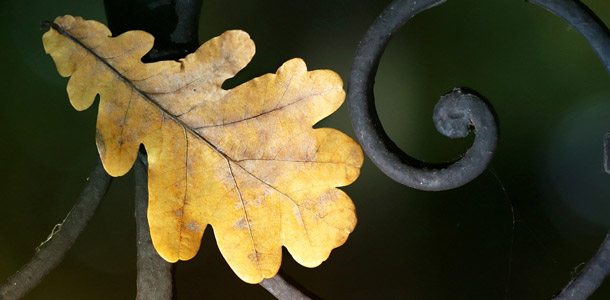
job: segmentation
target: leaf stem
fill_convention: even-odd
[[[106,173],[102,166],[100,160],[89,175],[87,184],[81,193],[76,203],[62,223],[55,226],[50,236],[36,249],[38,250],[30,261],[19,270],[0,285],[0,299],[18,299],[26,295],[29,291],[40,283],[40,281],[62,261],[65,255],[90,220],[104,196],[108,188],[111,181],[111,176]]]
[[[52,27],[53,26],[53,22],[52,21],[44,20],[45,21],[41,21],[41,23],[40,28],[43,29],[48,29]]]

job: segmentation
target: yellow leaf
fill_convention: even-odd
[[[178,61],[142,63],[141,58],[153,47],[153,37],[144,31],[129,31],[114,38],[102,23],[65,15],[56,19],[53,26],[43,37],[44,49],[51,55],[61,75],[70,79],[66,89],[74,109],[83,110],[91,106],[96,95],[100,95],[96,142],[105,169],[112,176],[123,176],[132,166],[142,143],[146,149],[149,163],[149,200],[148,217],[153,244],[161,256],[169,262],[191,259],[198,251],[204,230],[208,224],[212,226],[220,251],[236,274],[246,282],[257,283],[276,274],[281,262],[283,244],[298,263],[308,267],[315,267],[328,258],[331,250],[343,244],[356,224],[355,208],[349,197],[336,187],[348,185],[356,179],[363,161],[362,151],[356,142],[341,132],[328,128],[312,129],[313,125],[336,110],[343,102],[345,95],[340,77],[330,70],[308,71],[302,59],[287,60],[275,73],[261,76],[230,90],[221,89],[222,83],[247,65],[254,54],[254,43],[245,32],[237,30],[228,31],[200,46],[197,51]]]

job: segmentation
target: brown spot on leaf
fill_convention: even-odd
[[[248,228],[247,224],[248,225],[245,217],[242,217],[234,223],[233,227],[237,229],[246,229]]]
[[[187,229],[192,231],[197,232],[200,230],[200,225],[196,222],[192,222],[188,223],[186,227],[187,227]]]

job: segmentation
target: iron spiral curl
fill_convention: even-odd
[[[450,163],[436,164],[425,163],[410,156],[401,150],[388,136],[384,130],[375,108],[374,81],[381,57],[393,34],[415,15],[432,7],[442,4],[447,0],[395,0],[381,13],[362,38],[355,55],[349,79],[347,96],[351,120],[357,137],[367,155],[381,171],[394,180],[407,186],[421,190],[436,191],[451,189],[464,185],[478,176],[486,169],[494,154],[498,138],[497,121],[490,105],[475,92],[456,87],[452,92],[441,97],[434,110],[433,119],[437,130],[450,138],[465,137],[472,130],[475,134],[475,142],[459,160]],[[578,0],[525,0],[542,7],[562,18],[583,36],[600,58],[610,74],[610,30],[587,6]],[[554,299],[586,299],[600,286],[604,279],[610,272],[610,230],[597,253],[584,268]],[[604,165],[606,172],[610,173],[610,132],[604,137]]]
[[[434,110],[434,123],[440,133],[451,138],[466,137],[471,130],[475,132],[475,142],[460,159],[449,163],[426,163],[410,156],[401,150],[388,136],[382,126],[375,108],[373,87],[375,78],[381,57],[393,34],[409,20],[420,12],[444,3],[446,0],[396,0],[391,3],[380,15],[363,37],[358,47],[352,66],[348,87],[347,98],[349,102],[349,112],[356,135],[364,150],[377,167],[393,180],[410,187],[422,190],[433,191],[447,190],[459,187],[471,181],[483,172],[487,167],[494,155],[498,138],[497,121],[489,103],[475,92],[464,88],[456,88],[451,92],[441,97]]]

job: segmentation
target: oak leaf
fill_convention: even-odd
[[[315,267],[328,258],[331,250],[343,244],[356,224],[355,208],[350,198],[336,187],[348,185],[356,179],[363,161],[362,151],[356,142],[341,132],[328,128],[311,128],[315,123],[332,113],[342,104],[345,95],[340,77],[330,70],[308,71],[302,59],[292,59],[283,64],[275,74],[266,74],[229,90],[221,89],[222,83],[247,65],[255,53],[254,43],[245,32],[237,30],[228,31],[200,46],[197,51],[178,61],[143,63],[140,59],[153,47],[153,36],[143,31],[130,31],[113,38],[107,26],[98,22],[70,16],[57,17],[43,39],[46,52],[51,55],[61,76],[71,77],[66,88],[73,108],[81,111],[91,106],[96,96],[100,95],[96,135],[97,147],[105,169],[111,176],[121,176],[130,170],[137,156],[139,146],[143,144],[148,154],[149,196],[148,217],[153,244],[161,256],[169,262],[191,259],[198,251],[204,230],[208,224],[212,226],[220,251],[234,272],[245,282],[257,283],[276,274],[281,262],[283,244],[298,263],[308,267]]]

